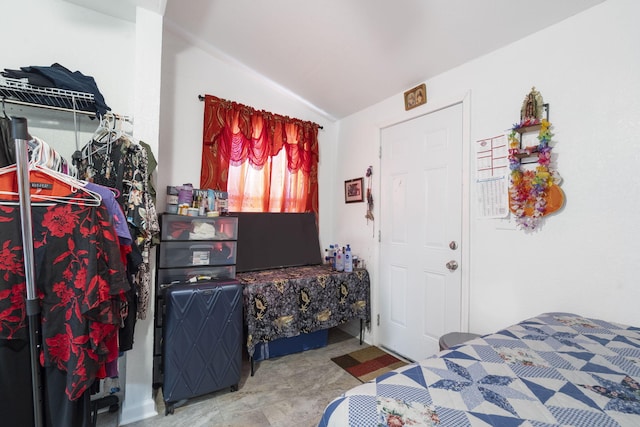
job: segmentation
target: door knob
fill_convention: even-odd
[[[446,263],[446,265],[447,269],[450,271],[455,271],[458,267],[458,263],[454,260],[452,260]]]

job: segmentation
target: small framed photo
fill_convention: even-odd
[[[345,203],[363,202],[364,198],[363,185],[364,177],[354,179],[345,181]]]
[[[404,93],[405,110],[409,110],[423,104],[427,103],[426,90],[426,85],[424,83],[405,92]]]

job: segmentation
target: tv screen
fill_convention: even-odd
[[[237,212],[229,214],[238,217],[238,232],[236,266],[236,271],[241,272],[261,270],[285,267],[322,264],[322,258],[317,227],[314,213],[259,213]]]

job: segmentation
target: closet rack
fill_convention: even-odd
[[[40,308],[35,289],[32,237],[31,232],[31,214],[29,182],[28,151],[27,145],[29,139],[27,119],[23,117],[12,117],[12,136],[16,145],[16,158],[23,239],[27,296],[26,304],[31,348],[31,363],[34,421],[35,427],[41,427],[44,422],[44,412],[42,400],[42,382],[39,366],[39,328]],[[93,94],[62,89],[33,86],[22,80],[0,77],[0,97],[2,97],[3,111],[5,102],[13,104],[73,113],[76,142],[78,137],[76,113],[96,117]],[[90,425],[96,427],[98,410],[107,407],[111,413],[119,408],[119,397],[115,395],[108,395],[91,400]],[[129,117],[108,113],[106,116],[129,122],[133,122]]]
[[[35,86],[28,83],[26,79],[17,79],[4,77],[0,77],[0,96],[4,105],[6,103],[10,104],[49,109],[96,117],[94,94],[76,91],[50,87]],[[105,116],[132,123],[132,117],[108,112]]]
[[[0,80],[0,94],[3,98],[3,102],[21,105],[44,107],[66,111],[95,115],[94,98],[93,94],[50,87],[44,87],[31,85],[25,80],[2,77]]]
[[[0,96],[2,100],[2,112],[6,117],[5,104],[10,104],[73,113],[73,122],[75,133],[75,146],[78,151],[80,143],[78,133],[79,132],[77,115],[81,114],[93,118],[97,117],[94,94],[52,87],[37,86],[29,84],[27,79],[17,79],[0,76]],[[132,117],[108,112],[103,116],[130,123],[133,123]]]
[[[41,390],[41,379],[38,361],[40,308],[35,287],[35,278],[31,211],[29,181],[27,144],[28,140],[27,119],[15,116],[12,120],[12,137],[15,141],[16,151],[16,162],[20,200],[21,228],[23,239],[23,245],[25,273],[25,279],[27,298],[25,303],[29,330],[31,366],[34,425],[38,427],[43,426],[43,414]]]

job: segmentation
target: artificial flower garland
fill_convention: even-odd
[[[516,222],[522,229],[533,230],[537,228],[546,211],[548,189],[556,183],[555,173],[550,168],[551,152],[552,148],[549,144],[552,135],[549,129],[551,125],[548,120],[544,119],[539,123],[541,127],[538,136],[539,143],[538,147],[528,147],[524,150],[529,155],[537,151],[538,165],[535,170],[523,170],[519,156],[522,152],[519,148],[520,142],[517,136],[517,129],[538,123],[516,124],[509,135],[509,153],[508,157],[511,173],[511,185],[509,189],[510,207],[516,218]]]

